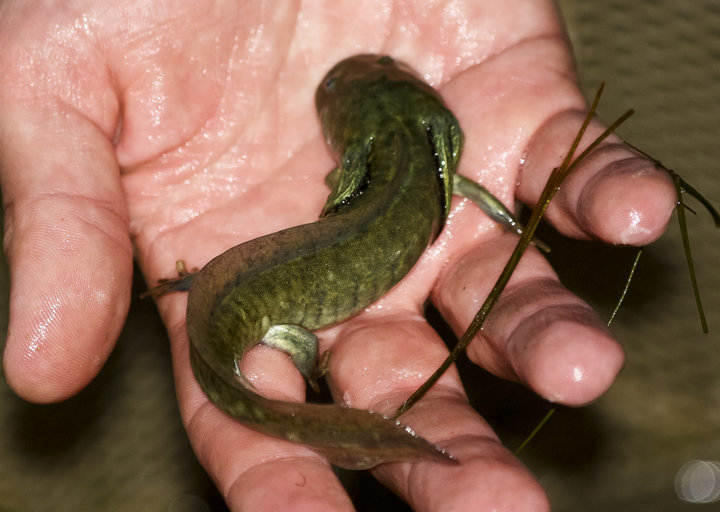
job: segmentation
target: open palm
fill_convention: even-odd
[[[228,247],[269,232],[316,219],[328,192],[322,178],[335,165],[323,144],[313,104],[315,86],[335,62],[354,53],[387,53],[408,63],[441,92],[467,137],[459,172],[481,182],[508,205],[517,199],[532,203],[578,129],[584,110],[563,28],[551,1],[532,0],[445,2],[215,2],[167,0],[110,3],[78,0],[39,7],[20,1],[5,0],[0,7],[1,66],[7,75],[0,87],[0,151],[7,251],[12,281],[10,319],[4,362],[7,379],[20,396],[39,403],[59,400],[74,394],[96,375],[115,342],[128,309],[133,254],[150,282],[172,275],[177,258],[198,267]],[[516,242],[465,201],[456,201],[447,228],[406,279],[376,305],[347,322],[320,333],[322,349],[332,348],[329,379],[337,400],[356,407],[390,413],[437,367],[447,350],[422,317],[422,305],[429,295],[455,330],[465,329]],[[484,330],[467,351],[472,360],[499,375],[522,381],[549,400],[578,405],[595,399],[610,386],[623,361],[622,352],[590,308],[560,286],[546,261],[530,250]],[[328,464],[308,448],[262,436],[229,419],[209,403],[191,375],[184,323],[185,296],[177,293],[160,299],[159,308],[170,333],[180,409],[196,453],[234,510],[348,510],[352,507]],[[540,487],[468,405],[457,375],[452,371],[402,420],[458,457],[461,465],[393,463],[376,468],[375,475],[420,510],[542,510],[548,506]],[[618,243],[644,244],[659,237],[675,203],[668,177],[615,142],[601,147],[563,187],[548,216],[563,233]],[[305,384],[284,355],[260,346],[245,357],[245,374],[267,396],[301,400]]]

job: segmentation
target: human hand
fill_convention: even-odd
[[[316,218],[327,194],[322,178],[334,165],[323,145],[313,105],[314,90],[324,73],[339,59],[358,52],[388,53],[410,64],[439,89],[465,130],[466,144],[459,172],[481,181],[506,202],[535,200],[551,168],[560,161],[580,123],[584,102],[575,82],[565,37],[551,2],[510,1],[427,6],[418,2],[374,9],[367,3],[264,7],[254,4],[210,6],[199,2],[133,3],[111,7],[95,1],[64,3],[54,11],[6,1],[0,14],[5,80],[0,86],[0,146],[7,249],[12,281],[10,324],[4,361],[8,381],[21,396],[41,403],[72,396],[96,374],[113,345],[129,302],[132,238],[141,267],[150,282],[170,275],[178,257],[197,267],[232,244]],[[465,328],[508,256],[517,237],[503,233],[467,203],[457,201],[445,232],[403,283],[369,311],[322,333],[323,349],[333,347],[330,371],[336,394],[355,406],[390,412],[432,372],[444,356],[444,345],[419,315],[428,294],[457,331]],[[530,251],[477,341],[467,351],[472,360],[501,376],[521,380],[547,399],[570,404],[591,402],[609,386],[622,362],[622,352],[587,306],[559,286],[545,260]],[[181,411],[196,452],[233,509],[350,509],[349,502],[329,467],[310,450],[261,436],[226,418],[207,401],[189,372],[183,296],[164,297],[158,305],[170,332]],[[542,510],[546,500],[534,479],[498,442],[491,430],[467,405],[457,375],[449,371],[422,403],[401,418],[425,437],[446,447],[463,462],[458,467],[401,463],[377,467],[375,475],[420,510],[447,508]],[[565,233],[620,243],[645,244],[659,236],[675,202],[668,177],[618,146],[606,145],[565,183],[547,216]],[[305,388],[284,357],[261,347],[248,355],[248,373],[264,394],[301,399]]]

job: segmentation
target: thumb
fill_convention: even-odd
[[[10,271],[10,293],[9,324],[3,361],[5,375],[9,385],[21,396],[33,402],[50,402],[64,399],[76,393],[95,376],[108,356],[121,329],[129,306],[132,265],[132,252],[127,228],[128,221],[117,164],[107,130],[58,96],[50,83],[33,88],[26,85],[34,71],[25,68],[14,75],[11,71],[0,89],[0,176],[5,214],[4,244]],[[3,69],[20,69],[16,62],[4,63]],[[83,101],[99,95],[79,93]],[[49,67],[46,61],[36,65]]]

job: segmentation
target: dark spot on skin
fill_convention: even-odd
[[[378,61],[379,64],[384,65],[391,65],[395,62],[394,61],[391,57],[387,56],[382,56]]]

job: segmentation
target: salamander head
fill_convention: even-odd
[[[393,117],[404,117],[411,97],[430,94],[433,98],[437,94],[405,64],[388,56],[365,54],[350,57],[337,64],[329,71],[321,82],[316,92],[316,105],[325,138],[329,146],[339,153],[351,140],[365,140],[373,138],[377,130],[386,125],[386,120]]]

